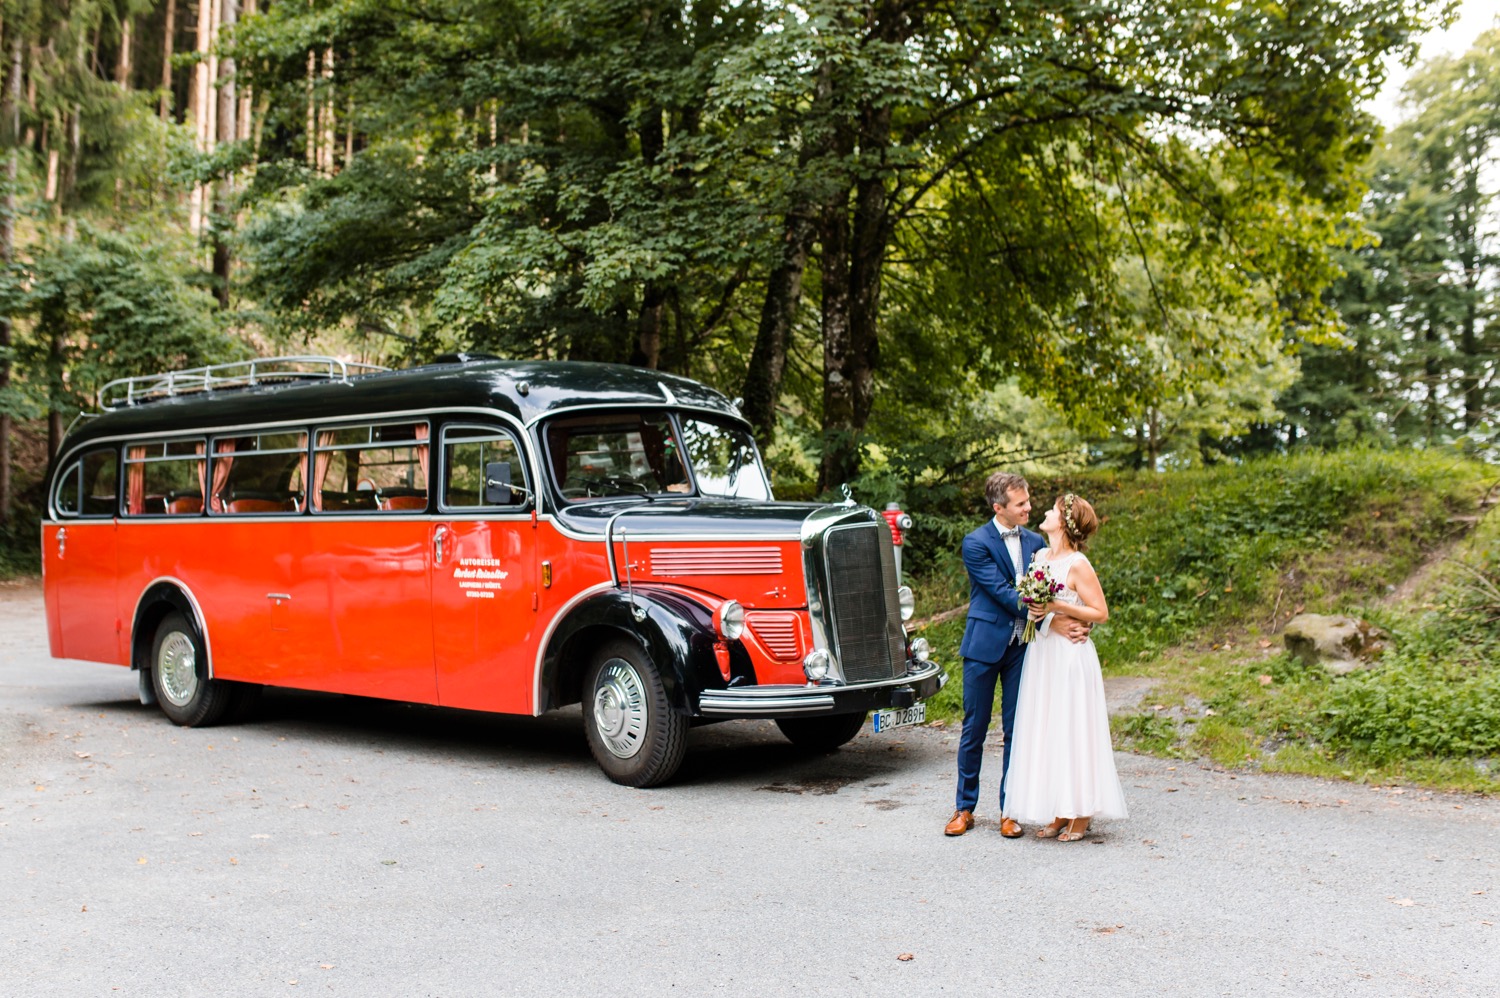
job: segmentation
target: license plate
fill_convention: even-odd
[[[926,703],[919,703],[911,707],[902,709],[876,711],[873,716],[874,731],[878,733],[906,726],[924,723],[926,715]]]

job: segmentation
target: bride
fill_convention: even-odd
[[[1025,823],[1048,822],[1035,833],[1040,837],[1076,842],[1088,832],[1091,818],[1124,818],[1128,814],[1114,762],[1101,669],[1093,641],[1075,643],[1058,634],[1039,634],[1027,649],[1019,689],[1012,756],[1005,780],[1006,816]],[[1047,565],[1053,578],[1066,586],[1050,603],[1030,609],[1034,621],[1052,613],[1097,625],[1108,619],[1108,609],[1097,575],[1082,549],[1098,526],[1098,518],[1088,501],[1068,492],[1048,511],[1040,527],[1050,546],[1033,557],[1033,567]]]

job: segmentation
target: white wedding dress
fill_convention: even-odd
[[[1019,688],[1010,765],[1005,778],[1005,815],[1023,823],[1049,823],[1055,818],[1123,818],[1128,815],[1123,793],[1115,768],[1101,668],[1093,641],[1074,643],[1061,634],[1037,635],[1027,648]],[[1049,561],[1053,578],[1065,582],[1072,567],[1087,556],[1075,550]],[[1055,599],[1079,606],[1083,600],[1067,587]]]

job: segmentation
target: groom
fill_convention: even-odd
[[[958,753],[956,811],[944,829],[947,836],[962,835],[974,826],[973,812],[979,797],[979,778],[984,744],[991,722],[996,684],[1002,689],[1001,723],[1004,735],[1000,804],[1003,812],[1005,797],[1003,773],[1008,769],[1025,645],[1019,639],[1028,615],[1015,586],[1016,577],[1029,566],[1033,555],[1047,544],[1042,536],[1025,528],[1031,509],[1028,483],[1018,475],[998,471],[986,481],[985,494],[994,518],[964,538],[961,551],[971,587],[971,599],[962,646],[964,718]],[[1076,642],[1087,640],[1088,626],[1068,617],[1059,632]],[[1006,817],[1001,820],[1001,834],[1009,839],[1024,834],[1018,822]]]

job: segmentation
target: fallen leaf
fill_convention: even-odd
[[[148,861],[146,857],[140,857],[137,861],[137,865],[145,865]]]
[[[1116,932],[1116,928],[1111,926],[1104,926],[1100,927],[1096,927],[1094,931],[1098,934],[1112,934]]]
[[[46,789],[46,787],[42,785],[34,785],[34,792],[44,792]]]
[[[910,953],[902,953],[897,956],[897,961],[908,962],[914,960],[914,954]]]
[[[329,969],[333,969],[334,965],[324,963],[326,964],[320,964],[320,969],[328,970]]]
[[[82,751],[75,751],[74,754],[76,758],[83,759],[87,759],[91,758],[91,753]]]
[[[386,860],[381,860],[382,865],[397,865],[397,861],[393,859]]]
[[[1264,649],[1272,647],[1272,642],[1267,639],[1260,639],[1257,643],[1259,647]]]
[[[81,907],[81,912],[87,912],[88,910],[87,906],[85,905]]]
[[[238,859],[235,857],[230,857],[228,862],[232,865],[238,865]]]
[[[1263,686],[1268,686],[1274,681],[1272,676],[1268,674],[1263,674],[1258,677],[1258,683]]]
[[[1164,788],[1164,792],[1172,793],[1173,792],[1178,792],[1179,788],[1171,787],[1167,787],[1169,788]]]
[[[1392,902],[1398,906],[1407,907],[1413,906],[1417,903],[1410,898],[1404,898],[1400,899],[1392,899]]]

